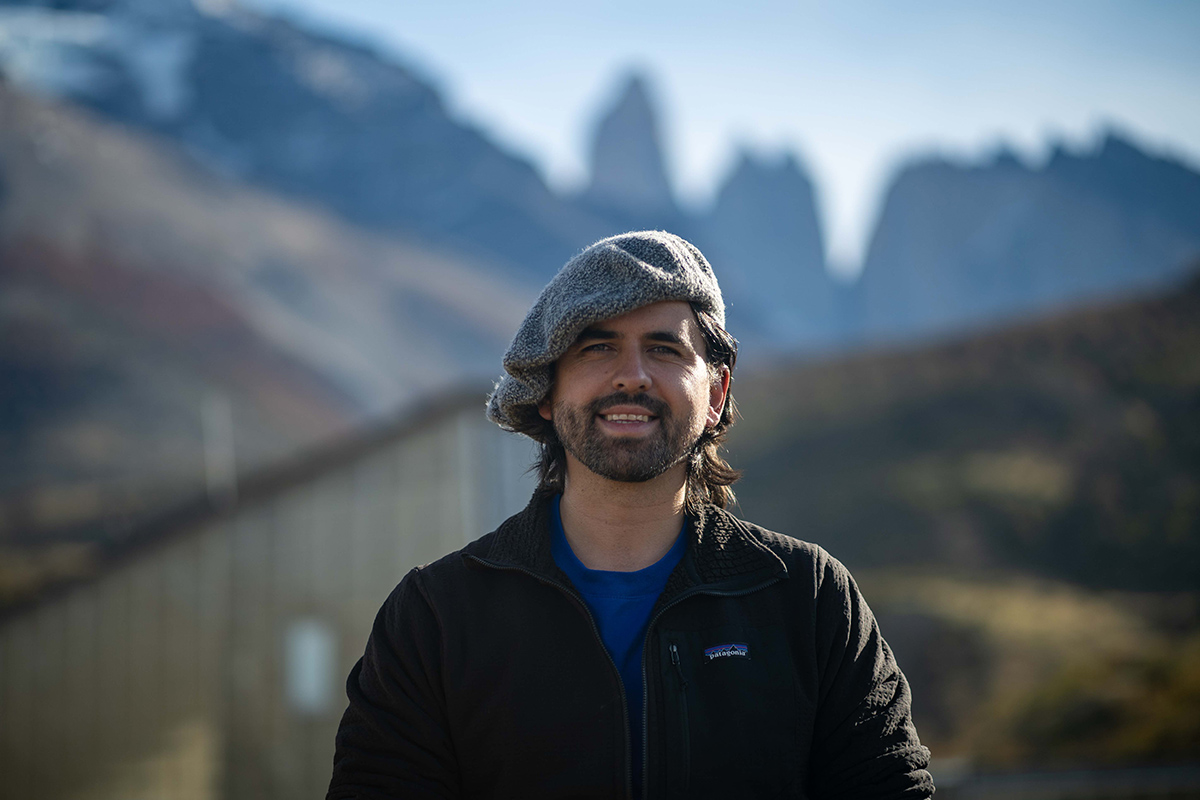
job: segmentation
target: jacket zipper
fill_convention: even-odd
[[[676,644],[672,642],[669,646],[670,658],[678,677],[680,686],[680,696],[681,710],[683,763],[681,788],[686,794],[690,777],[690,732],[686,689],[688,684],[682,670],[678,650]]]
[[[617,681],[620,692],[622,713],[625,727],[626,771],[626,796],[632,799],[632,767],[629,736],[630,723],[625,688],[618,669],[601,636],[593,615],[580,595],[568,586],[523,567],[512,565],[503,565],[491,562],[474,555],[467,554],[466,556],[485,566],[496,569],[514,571],[526,574],[544,584],[558,589],[576,601],[590,623],[597,642],[617,677]],[[645,683],[644,656],[643,658],[643,685]],[[645,773],[645,766],[643,761],[643,776]]]
[[[744,590],[730,591],[709,590],[702,587],[697,587],[682,593],[658,610],[648,624],[643,647],[642,672],[643,704],[643,759],[642,764],[643,770],[641,799],[647,800],[648,780],[648,681],[646,667],[648,649],[654,625],[665,612],[689,597],[701,594],[724,597],[735,597],[747,595],[765,588],[779,581],[781,579],[777,576]]]

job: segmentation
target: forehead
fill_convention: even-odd
[[[697,346],[702,346],[702,337],[693,311],[688,303],[680,301],[665,301],[644,306],[621,315],[593,323],[584,332],[601,330],[629,337],[634,337],[656,332],[669,332],[677,334],[680,338]]]

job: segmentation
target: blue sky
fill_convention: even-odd
[[[242,0],[249,5],[276,11],[361,38],[433,79],[456,114],[488,131],[500,144],[531,159],[554,187],[570,189],[585,181],[588,135],[598,111],[611,100],[622,76],[633,67],[648,73],[662,110],[669,169],[681,201],[703,206],[743,145],[766,153],[795,152],[813,175],[833,261],[852,271],[863,250],[886,181],[904,159],[936,152],[963,159],[983,158],[1003,140],[1036,165],[1055,141],[1086,150],[1106,124],[1119,128],[1153,151],[1171,154],[1200,169],[1200,3],[1191,0],[947,2],[744,2],[634,2],[580,3],[519,0],[502,4],[459,0],[413,3],[400,0]]]

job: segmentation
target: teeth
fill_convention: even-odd
[[[648,415],[624,414],[610,414],[605,415],[605,419],[611,421],[626,421],[649,422],[650,418]]]

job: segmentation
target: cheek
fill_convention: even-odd
[[[687,404],[689,408],[689,417],[697,427],[703,427],[709,414],[710,387],[706,371],[703,376],[689,382],[684,392],[687,399]]]

